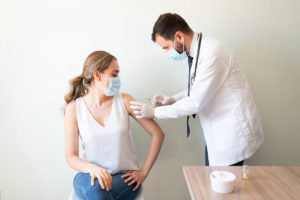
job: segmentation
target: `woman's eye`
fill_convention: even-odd
[[[117,75],[113,74],[113,77],[117,77]]]

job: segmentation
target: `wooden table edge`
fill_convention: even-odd
[[[185,166],[183,166],[183,172],[187,186],[190,194],[191,199],[194,200],[195,200],[194,193],[193,195],[192,189],[188,180],[187,174],[186,174],[185,170]]]

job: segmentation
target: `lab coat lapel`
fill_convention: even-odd
[[[192,77],[194,76],[195,70],[196,60],[198,48],[198,39],[196,43],[195,41],[195,44],[192,45],[194,45],[194,49],[195,49],[193,53],[193,60],[191,69],[190,74],[191,91],[192,91],[192,84],[193,86]],[[198,61],[199,63],[199,60]]]

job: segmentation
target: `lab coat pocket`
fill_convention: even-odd
[[[243,142],[243,143],[247,144],[248,148],[252,149],[255,145],[255,136],[251,127],[250,118],[249,120],[249,115],[251,116],[250,106],[248,106],[247,104],[243,107],[241,107],[237,108],[235,113],[237,121],[238,121],[239,127],[238,133],[241,138],[242,138]]]

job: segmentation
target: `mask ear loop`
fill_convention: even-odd
[[[174,36],[173,44],[174,46],[173,48],[176,49],[174,48],[175,46],[175,38],[177,36]]]
[[[183,38],[183,52],[182,53],[185,52],[185,46],[184,46],[184,38]],[[176,36],[174,36],[174,41],[173,41],[174,47],[175,47],[175,38]],[[175,48],[174,48],[175,49]]]
[[[106,75],[102,72],[99,71],[99,72],[101,75],[101,76],[105,77]],[[103,87],[106,88],[102,82],[103,78],[102,77],[100,82]]]

